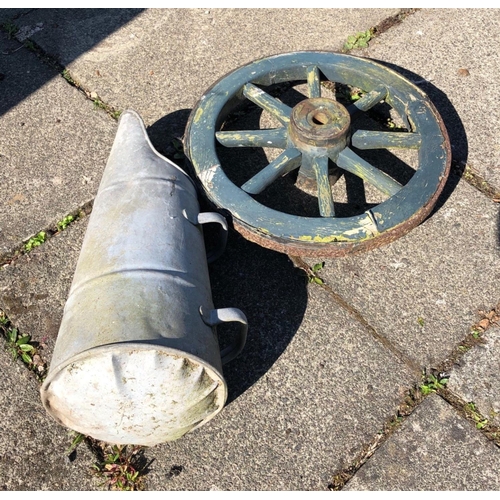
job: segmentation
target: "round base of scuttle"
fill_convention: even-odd
[[[72,358],[50,372],[41,389],[41,398],[46,409],[57,422],[83,434],[108,443],[150,446],[177,439],[211,419],[223,408],[227,397],[227,387],[221,373],[196,357],[181,351],[156,345],[125,343],[120,343],[90,349]]]

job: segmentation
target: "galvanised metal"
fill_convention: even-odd
[[[192,181],[178,166],[161,156],[153,149],[139,114],[129,110],[122,114],[117,133],[91,214],[62,321],[48,375],[41,388],[42,401],[48,412],[61,424],[84,434],[109,443],[151,445],[176,439],[213,418],[224,407],[228,388],[222,374],[222,364],[234,358],[242,349],[246,340],[247,323],[244,314],[236,309],[214,309],[201,224],[207,222],[218,222],[227,234],[226,220],[218,214],[200,213],[195,187]],[[216,324],[232,321],[241,322],[241,330],[234,340],[221,354],[215,329]]]
[[[451,162],[451,151],[448,136],[440,116],[426,95],[416,86],[394,71],[372,60],[348,55],[329,52],[297,52],[273,56],[252,62],[230,73],[207,90],[193,109],[186,128],[185,151],[209,199],[217,206],[230,210],[236,229],[247,238],[269,248],[293,255],[337,256],[382,245],[399,237],[421,222],[431,211],[446,182]],[[314,188],[317,193],[320,217],[305,217],[278,212],[257,202],[253,196],[261,192],[277,179],[299,168],[296,186]],[[349,217],[336,217],[331,187],[332,174],[338,178],[339,170],[350,172],[378,189],[387,198],[378,205],[361,214]],[[276,159],[240,186],[235,185],[227,176],[216,152],[216,141],[224,147],[275,148],[283,150]],[[398,148],[418,150],[418,169],[404,187],[389,175],[361,158],[353,149],[385,149]],[[280,127],[269,129],[229,131],[221,130],[221,125],[234,108],[246,99],[268,112],[281,123]],[[351,119],[356,113],[365,112],[382,101],[392,107],[402,119],[408,132],[352,130]],[[266,92],[266,87],[273,84],[306,81],[309,96],[292,108]],[[364,92],[363,98],[347,107],[336,101],[321,96],[322,79],[359,88]]]

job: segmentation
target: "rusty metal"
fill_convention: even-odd
[[[324,52],[298,52],[274,56],[256,61],[231,72],[206,91],[191,113],[185,133],[185,150],[197,177],[210,201],[231,213],[235,227],[244,237],[261,245],[287,254],[319,256],[338,256],[383,245],[405,234],[423,220],[431,211],[447,179],[451,161],[450,143],[441,117],[426,95],[421,90],[398,73],[374,61],[349,55]],[[256,197],[272,183],[294,171],[298,172],[295,186],[318,197],[319,217],[298,216],[276,211],[257,201]],[[331,187],[339,177],[339,172],[349,172],[377,188],[385,199],[377,205],[360,214],[347,217],[337,217]],[[228,177],[218,157],[215,140],[224,147],[276,148],[284,150],[262,170],[237,186]],[[418,151],[419,165],[411,179],[403,185],[383,170],[372,165],[357,154],[356,149],[413,149]],[[246,99],[271,114],[282,126],[272,129],[230,131],[222,126],[227,117]],[[350,121],[354,115],[367,112],[382,101],[398,113],[406,127],[406,131],[376,131],[355,129]],[[306,82],[307,96],[292,108],[273,96],[266,89],[271,85],[284,82]],[[325,79],[330,87],[333,81],[361,89],[362,97],[348,106],[322,95],[322,84]]]

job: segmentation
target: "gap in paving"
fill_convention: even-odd
[[[373,455],[380,447],[413,412],[424,400],[435,392],[464,418],[474,423],[476,428],[480,432],[488,439],[500,447],[500,426],[488,424],[488,419],[479,412],[473,403],[465,401],[445,387],[438,388],[424,395],[421,390],[426,381],[424,375],[422,385],[410,389],[394,415],[389,418],[381,431],[374,437],[372,441],[363,447],[354,461],[349,465],[335,474],[329,486],[329,490],[338,491],[342,489],[356,473]],[[443,362],[436,368],[431,370],[437,375],[438,380],[449,376],[448,373],[464,354],[483,342],[482,335],[489,328],[500,323],[500,303],[499,303],[487,312],[481,311],[483,318],[471,327],[470,331]]]
[[[382,335],[365,319],[360,311],[346,301],[342,296],[337,293],[315,273],[306,262],[301,257],[293,256],[288,256],[294,265],[304,271],[308,277],[315,281],[314,278],[320,278],[316,282],[325,289],[334,300],[338,304],[360,323],[371,335],[402,362],[406,364],[414,373],[420,376],[422,372],[422,368],[410,358],[400,351],[397,347],[393,345],[391,341]]]
[[[390,16],[372,28],[375,37],[376,36],[383,33],[387,31],[394,26],[399,24],[403,22],[407,17],[414,14],[419,9],[413,8],[402,8],[399,13],[393,16]]]
[[[52,223],[34,234],[29,238],[20,243],[14,250],[1,256],[0,259],[0,270],[10,265],[14,264],[19,257],[27,253],[32,249],[45,243],[50,238],[64,230],[78,220],[89,216],[92,210],[94,200],[92,199],[84,204],[80,207],[67,213],[61,220]],[[36,241],[35,245],[29,245],[32,241]]]
[[[363,446],[355,460],[348,466],[334,474],[332,481],[329,485],[329,490],[340,491],[356,473],[373,455],[380,447],[426,398],[435,392],[445,401],[449,404],[463,417],[475,423],[476,429],[500,447],[500,427],[489,424],[487,419],[476,409],[473,403],[463,401],[460,397],[444,387],[433,389],[427,394],[422,394],[422,387],[430,380],[425,376],[430,374],[438,381],[448,378],[448,373],[466,352],[484,342],[482,335],[489,328],[494,325],[498,325],[500,320],[500,303],[486,311],[479,311],[481,319],[471,326],[470,331],[464,338],[438,366],[423,369],[422,386],[410,388],[394,415],[389,418],[381,431],[379,431],[372,441]],[[346,310],[353,317],[373,336],[402,361],[409,365],[413,369],[421,372],[414,362],[402,353],[372,327],[364,318],[361,313],[330,288],[317,273],[299,257],[289,256],[294,265],[304,271],[311,283],[315,283],[323,288],[332,296],[336,303]]]
[[[69,70],[58,62],[54,57],[47,53],[35,42],[28,38],[20,40],[15,36],[16,40],[23,44],[26,48],[32,52],[44,63],[48,66],[58,71],[64,80],[70,85],[78,90],[88,99],[93,102],[95,107],[103,110],[116,121],[117,121],[122,111],[116,109],[112,106],[102,101],[97,94],[97,93],[85,88],[77,81],[73,78]]]
[[[79,446],[84,444],[91,453],[93,458],[93,464],[90,464],[88,472],[94,474],[103,480],[102,485],[112,490],[114,475],[106,475],[106,464],[119,464],[123,466],[127,473],[139,473],[136,479],[126,482],[126,476],[117,472],[115,476],[127,483],[127,487],[136,490],[143,490],[145,486],[145,477],[153,460],[148,460],[145,454],[146,447],[133,445],[119,446],[99,441],[89,436],[85,436],[66,427],[74,441],[68,444],[66,453],[68,462],[76,461]],[[43,351],[47,346],[42,342],[33,342],[29,340],[22,346],[31,346],[33,350],[25,351],[30,357],[32,361],[28,361],[22,357],[23,349],[17,348],[14,341],[9,341],[9,334],[13,331],[17,332],[16,339],[21,339],[26,336],[18,330],[10,321],[7,315],[0,308],[0,334],[4,339],[4,350],[11,351],[16,348],[16,356],[12,358],[14,363],[23,366],[40,386],[43,382],[48,372],[49,362],[45,359]]]
[[[119,117],[122,111],[116,109],[112,106],[102,101],[96,93],[85,88],[74,79],[68,69],[62,65],[52,56],[45,51],[35,42],[29,36],[20,38],[18,32],[11,35],[7,27],[7,21],[0,25],[0,30],[8,34],[10,38],[17,40],[21,45],[18,50],[23,46],[32,52],[45,64],[52,69],[56,70],[68,84],[80,91],[88,99],[93,102],[96,107],[102,109],[116,121]],[[18,17],[25,14],[21,12]],[[12,20],[17,20],[15,16]]]

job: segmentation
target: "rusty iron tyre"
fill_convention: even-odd
[[[441,117],[427,96],[415,85],[395,71],[370,59],[330,52],[297,52],[273,56],[252,62],[226,75],[205,92],[191,112],[185,135],[185,152],[210,202],[231,212],[235,229],[248,239],[268,248],[292,255],[333,257],[386,244],[405,234],[428,216],[444,186],[450,169],[451,155],[449,139]],[[317,196],[318,215],[313,217],[287,213],[269,207],[258,201],[259,194],[280,178],[296,175],[296,185]],[[384,195],[381,202],[351,216],[337,216],[331,187],[339,176],[339,172],[355,176]],[[217,152],[221,148],[275,148],[279,154],[259,171],[238,185],[229,178]],[[360,155],[363,150],[391,150],[395,148],[414,150],[418,163],[407,182],[401,183],[383,169],[368,162]],[[248,101],[271,115],[278,125],[274,127],[254,130],[226,130],[223,125],[233,111]],[[404,126],[397,130],[358,130],[351,124],[358,114],[372,113],[376,105],[388,107],[400,116]],[[270,93],[276,86],[302,82],[306,90],[303,100],[290,107]],[[345,105],[335,98],[321,96],[329,84],[359,89],[358,100]]]

